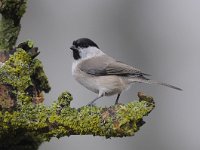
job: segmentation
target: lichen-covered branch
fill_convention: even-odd
[[[147,115],[151,112],[154,107],[154,102],[148,98],[140,99],[140,101],[131,102],[125,105],[124,104],[120,104],[106,108],[104,108],[93,106],[92,107],[88,106],[81,107],[80,109],[70,108],[70,102],[72,99],[71,95],[65,91],[51,107],[45,107],[43,104],[33,105],[30,104],[23,107],[20,111],[8,112],[0,112],[0,143],[0,147],[6,147],[13,146],[16,148],[22,146],[19,144],[27,142],[22,142],[23,140],[27,141],[28,139],[30,144],[32,139],[37,140],[36,145],[41,142],[50,140],[53,137],[60,137],[74,135],[84,135],[105,136],[106,138],[113,137],[133,136],[135,133],[144,124],[143,117]],[[13,143],[13,138],[20,137],[22,141],[18,140],[18,143]],[[12,136],[7,139],[6,143],[3,142],[8,135]],[[12,146],[7,144],[12,143]],[[24,137],[22,136],[27,135]]]
[[[21,28],[20,22],[21,18],[25,12],[26,10],[27,0],[0,0],[0,11],[1,15],[0,24],[0,52],[5,51],[11,50],[15,44],[19,33]]]
[[[70,103],[72,100],[71,94],[67,92],[63,92],[59,97],[52,105],[48,107],[43,104],[43,92],[48,92],[50,89],[47,78],[43,70],[41,62],[36,57],[39,53],[37,48],[33,46],[33,42],[27,41],[12,50],[13,53],[5,63],[1,64],[0,71],[0,145],[0,149],[20,149],[23,147],[27,147],[24,149],[36,149],[43,141],[47,141],[54,137],[60,137],[74,135],[88,135],[103,136],[107,138],[116,137],[133,136],[144,123],[143,118],[151,112],[155,106],[153,99],[141,93],[138,93],[139,101],[134,101],[127,104],[120,104],[104,108],[95,106],[84,106],[78,109],[70,107]]]
[[[29,104],[24,106],[18,111],[10,112],[6,111],[0,113],[0,127],[4,130],[0,130],[0,140],[5,138],[1,136],[9,133],[16,134],[18,130],[24,131],[28,134],[33,135],[43,141],[49,140],[52,137],[60,137],[74,135],[86,135],[105,136],[106,138],[113,137],[133,136],[135,132],[139,130],[139,129],[144,123],[142,118],[150,113],[154,107],[154,102],[150,99],[146,97],[137,101],[126,104],[120,104],[112,106],[107,108],[103,108],[95,106],[84,106],[78,109],[72,108],[70,106],[70,102],[72,99],[71,95],[67,92],[63,92],[56,102],[51,106],[47,107],[42,104],[33,105]]]

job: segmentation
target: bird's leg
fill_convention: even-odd
[[[119,101],[120,94],[118,94],[115,102],[115,105],[118,104],[118,99]]]
[[[101,95],[100,95],[93,100],[86,105],[88,106],[92,106],[93,105],[95,101],[104,96],[102,93]]]

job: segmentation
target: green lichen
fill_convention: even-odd
[[[30,40],[29,41],[28,39],[27,44],[29,48],[33,48],[34,46],[34,42]]]
[[[14,88],[13,93],[14,94],[16,95],[19,100],[18,102],[19,104],[24,102],[27,103],[31,102],[31,97],[26,94],[25,92],[28,87],[33,86],[33,84],[30,77],[33,73],[33,69],[29,69],[31,68],[31,62],[32,60],[30,56],[22,49],[17,49],[17,52],[9,58],[9,60],[5,62],[4,66],[0,69],[0,84],[6,84],[10,85]]]
[[[15,44],[19,33],[21,28],[21,26],[19,25],[15,25],[13,20],[8,18],[4,18],[3,15],[0,21],[0,51],[8,50],[12,48]]]
[[[38,59],[33,59],[31,54],[21,48],[17,48],[15,53],[12,55],[10,57],[0,69],[0,84],[3,85],[9,85],[13,87],[12,94],[16,96],[18,106],[21,106],[32,102],[33,96],[37,96],[32,93],[35,89],[38,91],[43,92],[41,91],[49,92],[50,88],[47,77],[46,76],[44,72],[43,67],[41,63]],[[31,49],[33,46],[32,44]],[[26,42],[29,43],[31,42]]]
[[[15,44],[19,33],[21,28],[20,22],[21,18],[25,12],[26,10],[27,0],[1,0],[0,3],[0,11],[1,15],[0,26],[0,51],[5,50],[10,50]]]
[[[0,7],[0,13],[1,13],[6,16],[10,18],[17,19],[22,17],[26,10],[26,8],[27,0],[1,0]]]

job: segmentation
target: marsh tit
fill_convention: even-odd
[[[103,52],[102,52],[97,44],[91,40],[87,38],[81,38],[73,41],[73,45],[69,48],[72,50],[73,54],[74,61],[72,65],[72,74],[75,79],[81,84],[89,90],[99,95],[87,105],[93,105],[95,101],[104,96],[109,96],[117,94],[117,98],[116,99],[115,104],[117,104],[121,93],[131,85],[136,82],[142,83],[153,84],[151,83],[162,85],[178,90],[183,90],[179,88],[169,84],[152,80],[148,78],[149,74],[144,73],[136,68],[116,60]]]

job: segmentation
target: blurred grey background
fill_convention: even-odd
[[[103,137],[83,136],[72,136],[59,139],[53,138],[52,140],[41,145],[40,150],[53,150],[57,149],[62,150],[80,150],[85,149],[106,150],[110,149],[119,150],[200,150],[200,100],[199,98],[200,82],[200,0],[106,0],[29,0],[27,12],[22,20],[22,29],[18,41],[18,43],[28,39],[33,39],[42,53],[38,56],[42,61],[52,87],[51,93],[47,94],[45,103],[49,105],[55,100],[61,92],[67,90],[71,92],[74,98],[72,105],[74,107],[79,107],[86,104],[97,95],[89,91],[77,83],[72,77],[71,72],[72,56],[70,48],[72,41],[80,37],[87,37],[93,39],[103,51],[119,60],[135,66],[145,72],[153,75],[152,78],[161,81],[176,85],[184,89],[182,92],[156,85],[135,84],[132,88],[122,94],[120,101],[126,103],[135,99],[138,91],[143,91],[148,94],[153,96],[156,102],[156,107],[150,115],[145,118],[146,123],[134,137],[104,139]],[[96,103],[100,106],[112,105],[116,97],[109,97],[103,98]]]

